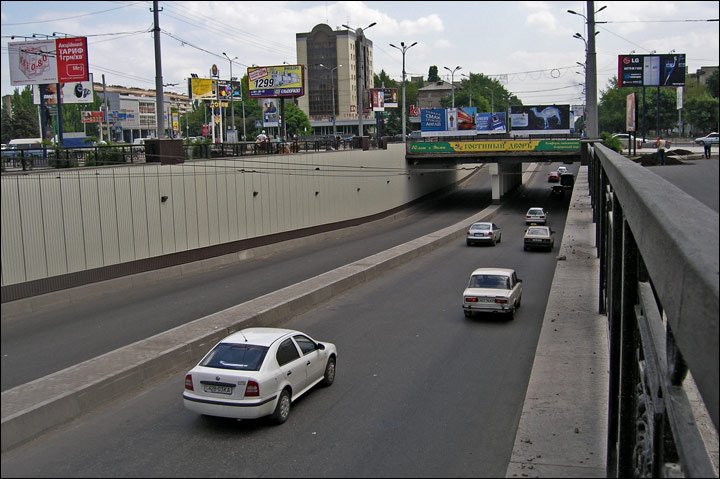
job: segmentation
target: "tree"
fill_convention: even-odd
[[[706,84],[708,92],[714,98],[718,99],[720,95],[719,86],[719,74],[720,70],[715,69],[709,77]]]
[[[691,124],[694,131],[699,132],[707,132],[716,131],[718,123],[719,100],[707,94],[687,99],[684,105],[684,112],[686,120]]]
[[[436,82],[440,81],[440,78],[438,74],[438,67],[433,65],[429,67],[428,76],[428,82]]]
[[[37,108],[33,105],[32,90],[30,86],[26,86],[22,91],[16,88],[13,94],[11,104],[12,113],[11,114],[12,120],[9,125],[5,125],[3,120],[3,128],[9,126],[9,137],[13,139],[20,138],[35,138],[40,136],[37,114]]]
[[[288,136],[291,137],[294,135],[305,136],[312,132],[312,127],[308,118],[302,110],[293,103],[289,101],[285,101],[285,122]]]

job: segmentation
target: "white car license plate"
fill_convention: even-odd
[[[215,385],[211,384],[205,384],[204,387],[204,391],[206,392],[229,395],[232,394],[232,387],[228,386]]]

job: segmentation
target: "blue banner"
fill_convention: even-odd
[[[506,133],[507,131],[506,112],[497,112],[495,113],[476,113],[476,124],[478,133]]]
[[[427,132],[444,131],[447,129],[446,124],[446,114],[445,109],[421,109],[421,132]]]

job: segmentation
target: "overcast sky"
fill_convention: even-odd
[[[308,32],[320,22],[340,29],[342,24],[362,28],[376,22],[365,34],[373,42],[375,74],[383,70],[396,80],[402,79],[402,54],[388,44],[418,43],[406,53],[406,74],[427,76],[429,66],[435,65],[447,80],[451,78],[444,66],[463,68],[454,74],[456,82],[469,72],[496,76],[526,104],[583,104],[581,63],[585,62],[585,42],[572,36],[577,32],[587,39],[584,17],[567,13],[568,9],[586,15],[587,2],[458,2],[448,1],[360,2],[313,1],[291,2],[214,1],[210,2],[160,2],[160,17],[163,83],[172,84],[166,91],[186,92],[186,79],[193,72],[206,77],[213,62],[220,68],[220,77],[229,77],[229,62],[221,53],[239,57],[233,67],[233,76],[241,76],[248,65],[269,65],[296,62],[295,33]],[[8,41],[20,41],[25,37],[65,34],[88,37],[90,70],[98,82],[105,73],[106,83],[154,89],[155,77],[152,1],[65,1],[49,2],[1,1],[2,50],[2,95],[13,93],[8,71]],[[686,53],[689,74],[704,66],[719,66],[718,22],[704,21],[718,18],[719,1],[678,2],[623,2],[594,2],[596,14],[597,30],[598,93],[605,89],[609,79],[617,75],[617,54],[638,53]]]

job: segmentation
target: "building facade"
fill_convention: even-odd
[[[363,131],[367,134],[367,129],[375,124],[367,96],[367,93],[373,84],[373,51],[372,42],[364,34],[362,29],[352,30],[338,28],[334,30],[327,24],[318,24],[308,33],[297,33],[296,38],[297,62],[306,66],[304,79],[305,95],[298,99],[298,107],[308,116],[315,134],[331,134],[333,130],[333,115],[338,134],[358,134],[360,120],[359,115],[362,106]]]

